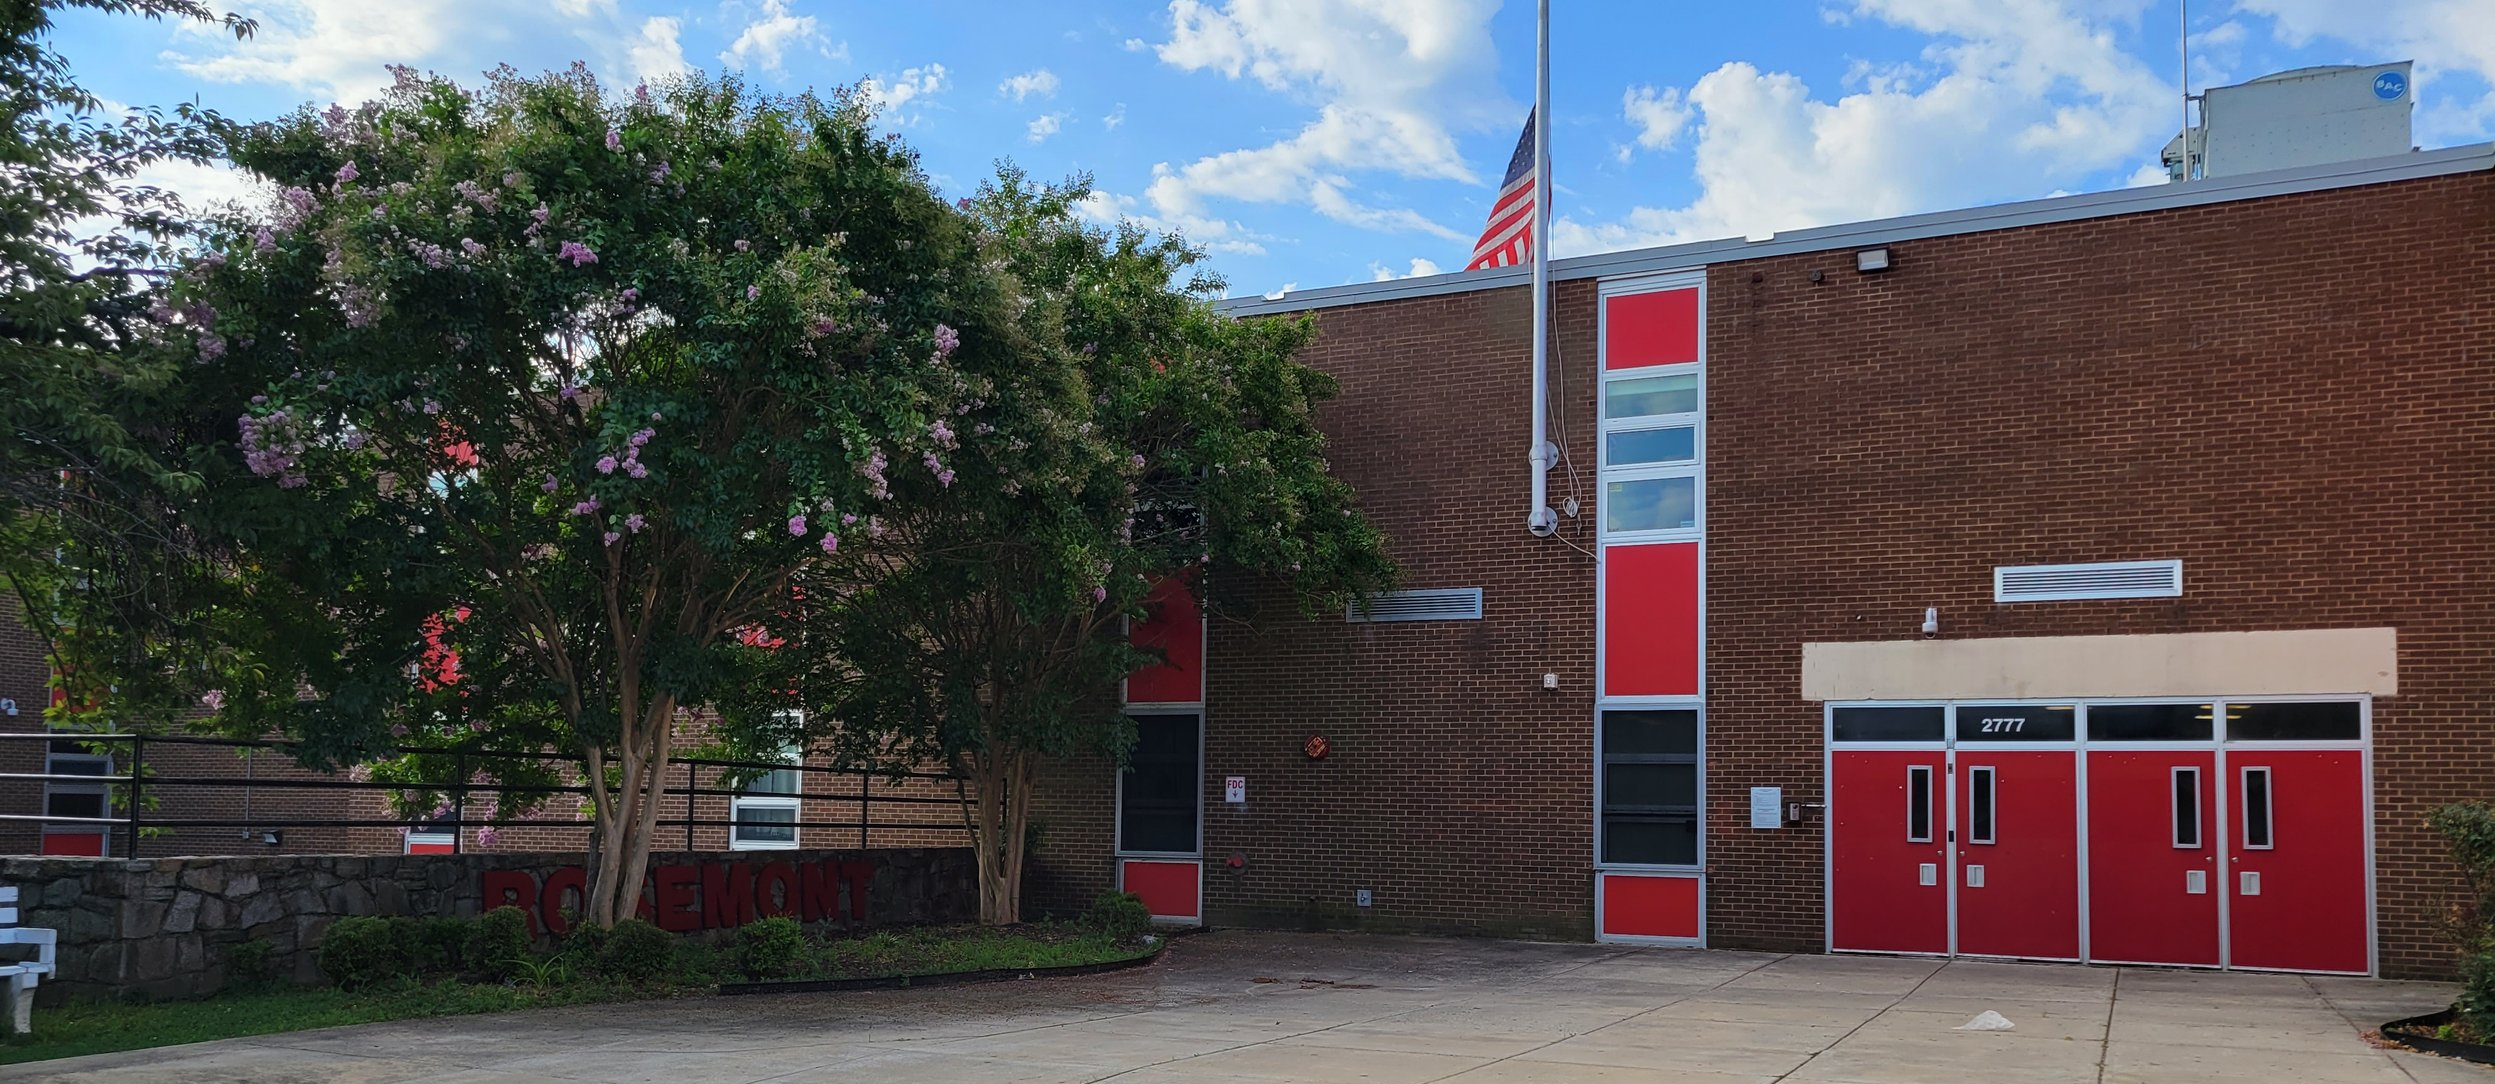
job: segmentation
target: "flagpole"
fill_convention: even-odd
[[[1557,519],[1548,502],[1548,474],[1552,466],[1553,445],[1548,438],[1548,371],[1549,291],[1548,242],[1550,173],[1549,142],[1550,129],[1549,32],[1550,0],[1538,0],[1536,90],[1533,116],[1535,168],[1532,236],[1530,242],[1532,265],[1532,311],[1531,500],[1527,529],[1535,536],[1547,537],[1557,532]]]

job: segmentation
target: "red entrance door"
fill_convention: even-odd
[[[1943,954],[1949,952],[1949,881],[1946,753],[1942,750],[1852,749],[1839,745],[1831,753],[1829,802],[1831,948],[1838,950]]]
[[[1957,954],[2078,960],[2079,954],[2076,750],[1999,750],[1961,745],[1956,756]]]
[[[2230,964],[2235,967],[2364,973],[2369,970],[2363,753],[2357,749],[2277,750],[2231,744],[2227,752],[2230,821],[2224,891],[2228,892]]]
[[[2219,881],[2215,754],[2210,749],[2117,751],[2094,749],[2087,754],[2087,835],[2089,850],[2089,959],[2094,962],[2210,966],[2220,965]]]

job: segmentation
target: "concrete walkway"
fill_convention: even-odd
[[[2245,974],[2206,974],[2061,966],[1240,932],[1181,939],[1159,966],[1102,976],[945,989],[690,1000],[358,1026],[18,1066],[0,1078],[73,1082],[429,1084],[803,1082],[1321,1082],[1505,1084],[1632,1081],[1657,1084],[2240,1081],[2262,1084],[2495,1084],[2495,1073],[2461,1063],[2367,1046],[2362,1030],[2448,1002],[2441,985]],[[2008,1016],[2016,1030],[1986,1034],[1952,1030],[1986,1008]]]

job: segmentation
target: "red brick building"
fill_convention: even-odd
[[[1348,286],[1231,303],[1242,319],[1312,313],[1321,333],[1306,360],[1342,381],[1323,414],[1334,462],[1387,533],[1410,590],[1373,614],[1304,621],[1281,599],[1247,622],[1209,625],[1201,670],[1129,685],[1146,743],[1123,776],[1101,763],[1065,773],[1048,799],[1034,889],[1059,908],[1122,882],[1166,915],[1223,923],[1441,931],[1789,950],[1907,952],[2411,975],[2449,970],[2436,919],[2456,880],[2421,818],[2439,802],[2495,796],[2495,152],[2477,147],[1555,262],[1552,501],[1573,500],[1553,539],[1526,533],[1530,301],[1522,269]]]

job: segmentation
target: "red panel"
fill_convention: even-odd
[[[406,845],[405,854],[449,854],[454,853],[454,846],[447,842],[434,843],[426,842],[411,842]]]
[[[41,854],[68,856],[104,856],[104,835],[99,832],[45,832],[40,839]]]
[[[1692,288],[1612,297],[1606,301],[1605,369],[1614,370],[1654,365],[1693,362],[1699,360],[1699,290]]]
[[[1956,951],[1961,954],[2076,960],[2079,956],[2078,830],[2075,751],[1999,751],[1961,746],[1956,767],[1959,884]],[[1973,780],[1980,768],[1990,768],[1993,781],[1992,844],[1974,842]],[[1976,867],[1982,868],[1980,887],[1974,883]]]
[[[2088,753],[2089,957],[2100,962],[2215,966],[2220,963],[2214,753],[2207,751],[2154,751],[2122,752],[2094,750]],[[2199,846],[2176,847],[2174,769],[2191,768],[2199,770]],[[2193,892],[2193,873],[2201,874],[2200,892]]]
[[[1698,878],[1601,873],[1603,928],[1604,935],[1660,937],[1697,939],[1700,935],[1700,883]]]
[[[1609,546],[1604,549],[1604,681],[1606,695],[1696,695],[1699,690],[1699,562],[1696,542],[1631,546]]]
[[[1166,652],[1167,662],[1138,670],[1128,678],[1126,698],[1129,703],[1189,703],[1202,701],[1202,670],[1205,650],[1203,621],[1199,609],[1183,581],[1172,579],[1158,584],[1146,598],[1150,616],[1130,629],[1130,641],[1137,647]]]
[[[1200,916],[1200,863],[1191,862],[1127,860],[1122,862],[1122,885],[1124,890],[1142,899],[1150,913],[1156,917],[1193,919]]]
[[[1948,861],[1945,810],[1946,780],[1943,751],[1839,750],[1832,755],[1829,803],[1831,948],[1842,950],[1936,953],[1948,952]],[[1922,766],[1930,772],[1928,820],[1932,842],[1909,841],[1909,767]],[[1932,884],[1922,884],[1922,866],[1932,866]]]
[[[2359,972],[2369,970],[2362,759],[2357,751],[2267,751],[2237,746],[2228,749],[2228,877],[2231,966],[2240,967]],[[2246,849],[2245,795],[2241,784],[2245,767],[2269,768],[2273,850]],[[2258,895],[2243,892],[2245,873],[2258,875]]]

